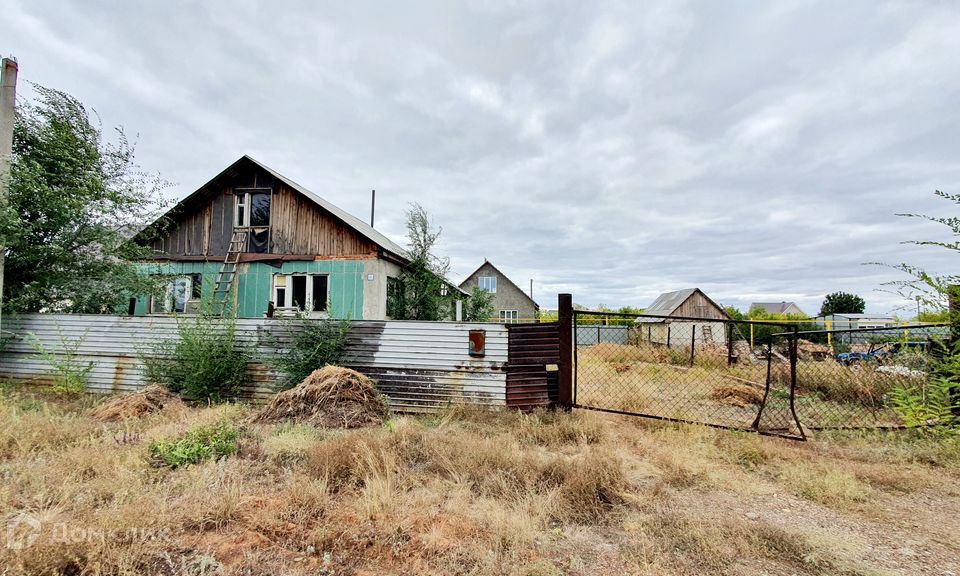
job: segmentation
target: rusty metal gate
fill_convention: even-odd
[[[525,410],[556,405],[558,394],[560,355],[560,325],[556,323],[539,323],[535,324],[508,324],[508,362],[506,368],[506,403],[508,407]]]

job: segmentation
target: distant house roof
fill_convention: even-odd
[[[750,305],[750,309],[759,308],[770,314],[784,314],[788,312],[791,307],[795,308],[799,313],[803,313],[799,306],[794,302],[784,302],[765,303],[761,302],[755,302]]]
[[[685,302],[693,295],[698,292],[726,316],[726,311],[698,288],[689,288],[685,289],[661,294],[648,308],[644,309],[644,315],[668,316],[672,314]]]
[[[249,156],[244,155],[202,186],[179,202],[163,216],[144,230],[148,229],[163,221],[167,214],[184,208],[188,203],[201,196],[210,188],[223,178],[235,173],[236,169],[243,164],[251,164],[267,172],[326,211],[362,236],[366,238],[384,250],[404,261],[409,261],[409,255],[404,249],[365,222],[319,196],[309,190]]]
[[[821,318],[838,317],[850,319],[860,319],[883,320],[894,322],[895,320],[892,316],[881,314],[857,313],[838,313],[830,315],[824,316],[819,316],[816,318]]]
[[[536,309],[540,308],[538,304],[521,288],[517,285],[505,274],[488,260],[486,258],[483,263],[476,269],[474,271],[467,275],[466,279],[459,285],[462,291],[464,286],[470,278],[485,266],[488,266],[492,268],[505,280],[516,289],[528,300],[533,304]]]

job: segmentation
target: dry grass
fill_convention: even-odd
[[[288,390],[276,394],[268,405],[256,415],[253,421],[263,423],[294,422],[311,424],[327,428],[353,428],[382,424],[388,415],[387,404],[377,391],[372,381],[362,374],[351,369],[328,365],[311,373],[303,382]]]
[[[0,478],[0,515],[8,523],[25,514],[41,523],[37,539],[24,549],[0,546],[0,564],[8,574],[486,574],[509,575],[594,574],[870,574],[959,570],[960,547],[950,535],[960,528],[960,441],[897,435],[835,435],[805,444],[689,426],[675,427],[587,412],[526,414],[455,409],[430,417],[397,417],[378,427],[326,431],[295,423],[251,424],[251,408],[234,405],[157,412],[132,421],[99,423],[90,418],[86,403],[60,404],[8,395],[0,402]],[[175,437],[191,427],[223,421],[245,426],[237,455],[172,470],[150,466],[146,446],[154,439]],[[918,553],[913,557],[897,553],[907,540]],[[31,535],[31,526],[21,526],[20,535]]]
[[[95,420],[101,422],[114,422],[132,418],[136,418],[163,410],[183,410],[185,406],[182,401],[165,387],[160,385],[149,385],[141,390],[111,397],[90,411],[90,416]]]

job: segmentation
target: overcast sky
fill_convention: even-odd
[[[175,183],[169,194],[184,197],[245,153],[366,220],[371,188],[377,189],[377,228],[403,244],[405,206],[420,202],[443,228],[440,252],[451,257],[454,279],[462,279],[488,258],[523,288],[533,279],[537,302],[552,309],[559,291],[571,291],[577,304],[647,306],[662,291],[698,286],[720,303],[746,308],[752,301],[793,300],[814,314],[825,293],[845,289],[865,296],[870,312],[890,312],[904,301],[876,290],[896,273],[861,263],[905,261],[948,273],[957,257],[943,251],[900,244],[909,239],[948,239],[942,226],[894,216],[901,212],[956,214],[955,206],[933,196],[934,189],[960,193],[960,3],[851,1],[661,2],[339,2],[156,2],[2,0],[0,52],[18,57],[21,79],[64,90],[97,111],[105,124],[137,133],[139,164]]]

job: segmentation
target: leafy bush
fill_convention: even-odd
[[[237,430],[225,422],[221,422],[211,427],[198,427],[190,429],[181,439],[174,441],[157,441],[150,444],[148,448],[150,456],[173,468],[191,464],[195,464],[212,457],[217,458],[232,454],[237,451]]]
[[[280,320],[283,339],[275,337],[271,341],[277,353],[267,362],[282,375],[276,387],[281,390],[289,389],[301,382],[314,371],[326,365],[338,365],[342,363],[346,342],[350,324],[348,320],[311,320],[304,318]]]
[[[178,339],[155,343],[151,349],[141,355],[146,368],[146,376],[149,381],[165,385],[172,391],[179,394],[185,399],[195,401],[212,401],[217,402],[236,397],[246,380],[246,365],[250,358],[249,352],[236,341],[236,317],[219,318],[208,311],[192,317],[178,317]]]
[[[921,386],[896,388],[892,393],[892,400],[896,410],[904,420],[905,425],[912,427],[930,426],[934,429],[947,430],[960,427],[960,400],[955,389],[956,384],[946,379],[937,378]]]
[[[58,326],[58,333],[61,344],[57,352],[49,350],[34,334],[29,334],[30,345],[35,350],[36,356],[43,360],[53,368],[54,379],[52,389],[57,394],[80,394],[86,391],[88,378],[94,367],[94,362],[83,363],[78,358],[78,350],[87,336],[70,340],[64,336]]]

